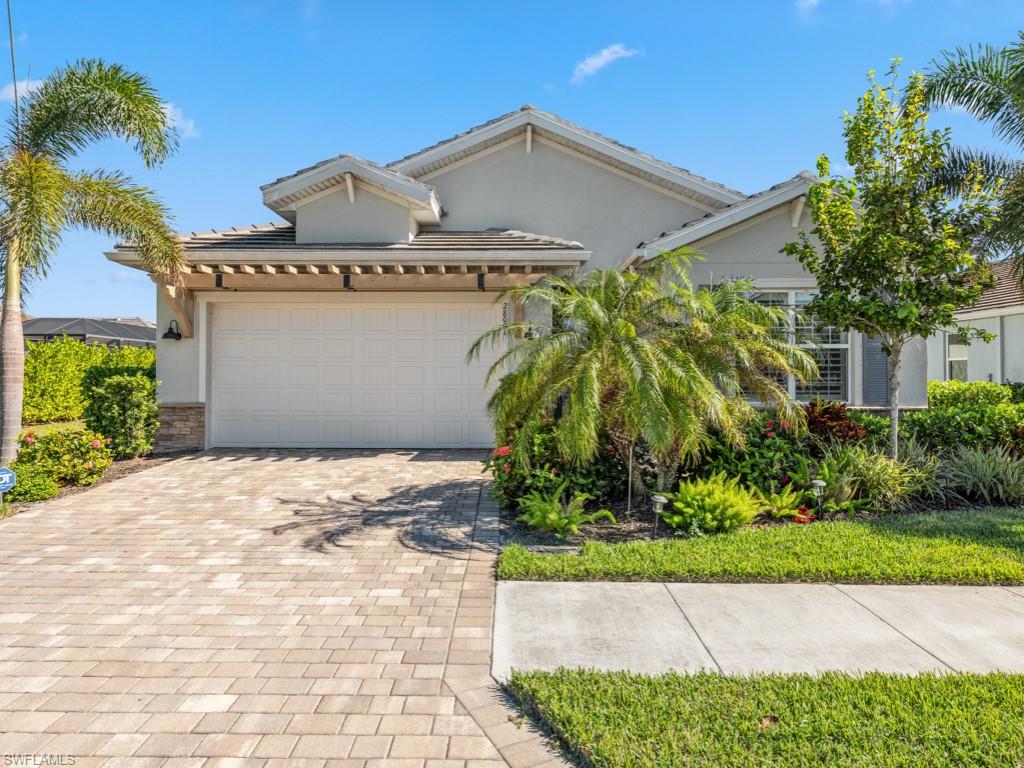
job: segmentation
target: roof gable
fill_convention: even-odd
[[[722,209],[687,223],[675,230],[663,233],[654,239],[640,244],[627,261],[631,263],[640,260],[651,258],[658,254],[691,244],[751,219],[761,214],[805,197],[810,186],[818,181],[817,177],[806,171],[802,171],[792,178],[761,192],[756,193]]]
[[[694,199],[708,209],[713,210],[744,199],[744,194],[627,146],[530,105],[526,105],[518,110],[500,116],[490,121],[389,164],[388,168],[414,178],[419,178],[524,133],[536,135],[583,153],[621,170],[627,171],[652,183]]]
[[[441,207],[435,191],[432,187],[397,171],[351,155],[341,155],[280,178],[261,187],[265,204],[277,213],[294,223],[295,219],[295,209],[305,201],[335,187],[344,186],[348,187],[350,198],[354,198],[354,184],[356,179],[374,188],[385,195],[408,203],[415,218],[422,223],[436,223],[440,220]]]

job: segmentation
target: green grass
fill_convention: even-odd
[[[764,527],[698,538],[609,544],[585,543],[578,554],[540,554],[514,544],[500,553],[498,577],[505,580],[616,581],[747,581],[754,582],[825,581],[867,583],[1024,584],[1024,508],[986,508],[913,514],[896,514],[864,520]]]
[[[55,422],[31,425],[27,425],[23,427],[23,431],[33,431],[38,435],[44,435],[52,432],[63,431],[76,431],[85,429],[85,422],[82,420],[75,420],[76,421]]]
[[[874,674],[859,677],[833,673],[818,676],[786,675],[745,678],[708,674],[652,676],[562,669],[553,673],[513,673],[508,686],[527,709],[535,713],[574,751],[595,768],[856,768],[1013,768],[1021,766],[1024,755],[1024,675],[925,675],[914,677]]]

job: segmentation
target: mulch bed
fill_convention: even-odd
[[[616,525],[604,521],[582,527],[580,534],[561,540],[551,534],[536,530],[516,520],[519,513],[513,510],[502,509],[500,515],[500,531],[506,544],[516,543],[533,548],[577,546],[586,541],[609,543],[632,541],[643,541],[674,537],[673,533],[664,522],[659,521],[656,530],[654,513],[649,499],[634,499],[631,512],[627,514],[625,500],[606,505],[617,519]]]

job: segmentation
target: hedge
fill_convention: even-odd
[[[65,336],[57,340],[45,342],[29,342],[26,349],[23,421],[26,425],[60,421],[78,420],[82,417],[86,404],[84,381],[88,370],[95,367],[125,369],[124,373],[136,373],[140,368],[148,372],[155,370],[155,349],[138,347],[110,348],[100,345],[91,345]]]

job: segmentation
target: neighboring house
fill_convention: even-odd
[[[90,344],[99,344],[112,347],[134,346],[141,347],[156,347],[156,327],[154,323],[138,318],[62,318],[32,317],[24,319],[23,334],[26,342],[35,341],[50,341],[65,336],[83,341]]]
[[[968,345],[959,334],[940,333],[928,340],[928,380],[940,380],[987,381],[1000,383],[1008,381],[1024,381],[1024,292],[1014,274],[1011,260],[1004,260],[993,265],[995,285],[986,292],[976,304],[957,312],[958,319],[969,325],[992,333],[995,337],[991,343],[973,339]]]
[[[281,178],[262,188],[264,203],[285,222],[183,235],[189,265],[177,283],[158,287],[158,331],[175,321],[184,338],[157,342],[162,422],[175,446],[480,447],[492,444],[483,383],[495,351],[467,366],[466,349],[480,333],[521,313],[520,307],[494,305],[494,291],[576,268],[634,267],[661,251],[688,244],[707,256],[694,267],[694,282],[707,285],[737,275],[755,278],[764,301],[796,307],[808,299],[815,281],[779,250],[811,224],[803,202],[812,177],[806,173],[751,197],[638,151],[529,105],[385,166],[344,154]],[[823,381],[792,391],[805,398],[819,394],[859,405],[871,402],[879,352],[854,334],[813,331],[821,347]],[[906,354],[903,397],[909,406],[925,402],[924,342]],[[107,257],[141,269],[138,254],[120,245]],[[811,340],[806,328],[795,328],[797,338]]]

